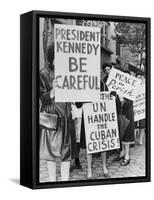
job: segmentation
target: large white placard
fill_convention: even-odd
[[[95,103],[87,103],[83,105],[84,117],[85,126],[86,144],[88,154],[96,153],[97,152],[101,152],[109,150],[116,149],[120,148],[119,135],[117,117],[116,105],[115,100],[113,96],[112,95],[111,97],[109,92],[102,92],[100,101]]]
[[[55,56],[55,76],[58,83],[55,93],[55,101],[58,102],[74,102],[72,101],[81,102],[94,101],[99,100],[100,86],[100,28],[79,26],[71,25],[55,24],[54,31]]]

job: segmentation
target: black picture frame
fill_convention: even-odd
[[[31,11],[20,16],[20,184],[33,189],[50,188],[64,187],[85,186],[95,185],[118,184],[126,183],[149,182],[151,179],[151,134],[150,136],[151,128],[151,123],[150,125],[151,117],[151,108],[150,104],[151,94],[151,73],[150,69],[151,59],[151,49],[150,51],[151,43],[151,23],[150,18],[138,17],[119,16],[101,15],[90,14],[72,13],[59,12],[41,11]],[[147,54],[146,63],[146,130],[147,134],[146,135],[146,175],[142,177],[136,177],[107,179],[95,180],[60,182],[48,183],[50,182],[42,183],[39,182],[39,108],[38,96],[39,94],[39,78],[38,80],[39,74],[39,21],[38,21],[40,17],[45,17],[77,19],[100,20],[107,20],[117,22],[131,22],[146,23],[146,56]]]

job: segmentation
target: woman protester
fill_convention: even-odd
[[[127,99],[122,96],[119,95],[120,102],[119,103],[118,110],[119,108],[119,113],[120,113],[125,116],[127,120],[129,120],[128,126],[126,128],[121,139],[122,149],[121,147],[120,156],[115,160],[119,161],[122,160],[121,164],[122,166],[126,166],[126,165],[130,164],[130,146],[132,143],[133,145],[135,140],[134,131],[135,126],[134,119],[133,103],[134,102]],[[122,72],[124,72],[130,74],[130,72],[126,70]]]
[[[106,78],[103,78],[103,74],[101,71],[101,78],[100,87],[100,91],[108,91],[108,89],[106,85],[106,82],[109,75],[111,69],[111,65],[108,63],[106,63],[102,65],[102,69],[104,72],[106,76],[104,77]],[[101,152],[102,166],[104,177],[109,177],[109,173],[107,168],[107,164],[106,151],[105,152]],[[92,161],[92,154],[87,154],[88,171],[87,177],[90,178],[92,178],[92,169],[91,165]]]
[[[74,124],[72,120],[71,111],[71,103],[63,103],[59,102],[59,103],[55,102],[55,88],[57,84],[54,77],[54,46],[49,46],[47,50],[47,56],[48,66],[40,71],[40,99],[41,103],[40,112],[40,159],[47,160],[47,166],[49,174],[49,181],[54,182],[56,181],[56,168],[57,158],[61,159],[61,181],[69,181],[69,175],[71,155],[71,134],[74,130]],[[51,126],[46,126],[42,121],[41,117],[49,118],[47,123]]]
[[[105,75],[105,78],[104,76],[103,80],[106,85],[107,80],[111,70],[112,66],[110,63],[104,63],[102,66],[103,71]]]

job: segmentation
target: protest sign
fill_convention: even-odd
[[[134,121],[139,121],[137,120],[145,119],[145,83],[144,83],[142,84],[141,84],[137,94],[136,99],[133,103],[134,111]]]
[[[115,100],[113,96],[111,96],[109,92],[101,92],[100,101],[95,103],[87,103],[83,105],[84,116],[85,128],[86,141],[87,153],[90,154],[98,152],[101,152],[120,148],[119,135],[117,119],[116,105]]]
[[[121,71],[114,68],[111,69],[111,70],[106,84],[109,89],[109,91],[116,91],[117,93],[118,94],[130,100],[134,101],[141,82],[142,81],[126,73],[122,72]]]
[[[100,28],[79,26],[71,25],[55,24],[54,30],[55,62],[55,77],[58,83],[55,92],[55,102],[71,102],[75,101],[80,102],[95,101],[99,99],[100,87]]]

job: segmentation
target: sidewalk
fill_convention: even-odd
[[[131,148],[130,150],[131,160],[130,164],[126,166],[120,166],[120,162],[115,162],[114,160],[118,155],[115,151],[111,153],[110,152],[108,153],[107,164],[109,172],[110,178],[114,178],[131,177],[145,176],[145,148],[144,144],[143,146],[136,145],[136,146]],[[85,149],[81,149],[80,156],[81,164],[83,168],[83,171],[79,170],[73,170],[70,174],[70,180],[86,180],[87,178],[87,168],[86,151]],[[96,157],[98,158],[93,158],[92,166],[93,178],[94,179],[104,179],[102,168],[101,159],[101,157]],[[48,172],[46,164],[46,161],[40,161],[40,182],[48,182]],[[57,180],[60,181],[60,162],[58,162],[57,175]],[[74,164],[72,160],[71,165]]]

